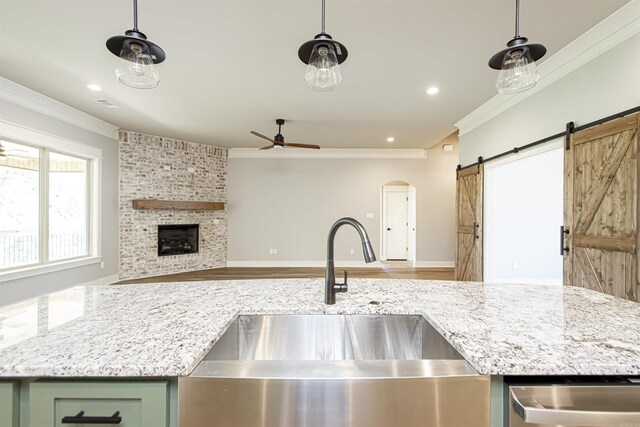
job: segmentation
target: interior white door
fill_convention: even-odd
[[[386,228],[384,231],[386,234],[386,259],[406,260],[408,247],[408,193],[405,191],[388,191],[386,194]]]

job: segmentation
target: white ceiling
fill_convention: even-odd
[[[287,141],[318,144],[328,148],[427,148],[455,130],[452,124],[493,96],[496,73],[485,64],[513,35],[514,0],[452,0],[386,1],[327,0],[327,32],[347,46],[350,58],[342,65],[343,83],[332,93],[316,93],[307,88],[303,77],[305,66],[297,57],[297,47],[320,31],[320,0],[193,1],[185,0],[139,0],[139,28],[167,52],[167,60],[158,67],[162,77],[158,89],[136,90],[117,83],[113,72],[119,60],[105,49],[105,40],[132,27],[131,1],[116,0],[51,1],[0,0],[0,75],[123,128],[153,134],[228,147],[260,147],[265,142],[249,134],[252,129],[270,136],[276,133],[275,119],[281,117],[291,121],[282,129]],[[545,44],[550,56],[626,3],[628,0],[522,0],[521,31],[530,41]],[[103,97],[120,106],[117,110],[105,108],[94,100]],[[426,87],[438,85],[441,93],[432,97],[425,95]],[[87,90],[87,83],[98,83],[104,90],[99,94]],[[394,145],[386,142],[387,135],[396,137]]]

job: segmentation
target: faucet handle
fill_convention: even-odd
[[[346,269],[344,272],[344,283],[336,283],[334,286],[335,292],[338,293],[342,292],[343,293],[348,291],[348,283],[347,285],[348,273]]]

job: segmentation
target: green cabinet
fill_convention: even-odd
[[[65,381],[39,380],[30,384],[29,423],[31,427],[64,427],[68,425],[61,422],[64,416],[75,416],[83,410],[83,417],[111,417],[116,411],[122,419],[119,424],[102,424],[106,425],[117,425],[121,427],[167,427],[169,412],[169,383],[165,381],[146,381],[142,382],[128,381]]]
[[[0,382],[0,427],[19,427],[19,383],[15,382]]]

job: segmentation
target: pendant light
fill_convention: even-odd
[[[108,50],[121,59],[120,67],[115,72],[118,79],[121,83],[134,88],[147,89],[157,87],[159,82],[159,73],[154,65],[164,61],[166,57],[165,52],[158,46],[151,41],[147,40],[146,35],[138,30],[137,7],[137,0],[133,0],[133,6],[134,26],[132,30],[125,31],[125,35],[120,35],[109,38],[106,43]]]
[[[325,32],[325,0],[322,0],[322,20],[321,33],[315,36],[313,40],[306,42],[299,48],[298,55],[301,61],[307,64],[305,78],[308,86],[315,91],[327,92],[336,88],[342,79],[340,68],[339,64],[343,63],[346,59],[348,54],[346,47],[337,41],[333,40],[331,36]]]
[[[489,61],[489,66],[494,69],[500,70],[497,82],[496,87],[500,93],[516,93],[532,88],[537,83],[539,76],[535,62],[544,56],[546,52],[546,48],[540,44],[527,44],[528,39],[519,35],[519,16],[520,0],[516,0],[516,8],[515,37],[507,43],[507,48],[495,54]]]

